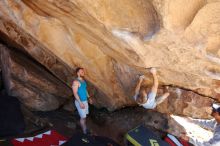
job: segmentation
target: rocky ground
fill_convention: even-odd
[[[161,137],[165,136],[166,133],[170,133],[179,136],[180,133],[187,133],[191,132],[191,136],[199,137],[204,139],[202,140],[207,140],[211,135],[211,133],[201,128],[197,127],[194,130],[190,124],[186,122],[182,125],[185,118],[182,118],[182,121],[180,121],[181,117],[176,116],[172,117],[168,115],[159,113],[155,111],[150,110],[146,110],[142,108],[138,107],[128,108],[113,112],[109,112],[104,109],[99,110],[93,107],[92,106],[90,114],[87,120],[88,127],[94,135],[106,136],[114,140],[120,144],[124,146],[124,135],[130,130],[142,124],[152,130],[153,132]],[[35,115],[50,123],[52,127],[64,135],[70,138],[73,133],[81,132],[81,129],[79,125],[79,117],[77,112],[72,113],[64,110],[55,110],[57,111],[45,112],[35,112]]]

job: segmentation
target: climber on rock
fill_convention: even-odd
[[[88,100],[89,96],[90,97],[87,90],[87,84],[84,78],[85,73],[83,68],[80,68],[80,67],[76,69],[77,79],[76,78],[73,82],[72,88],[75,99],[75,105],[78,111],[80,118],[80,124],[84,134],[87,134],[88,130],[87,129],[86,122],[86,118],[89,113]],[[91,104],[91,100],[89,100],[90,102]]]
[[[139,77],[139,80],[136,86],[135,91],[135,95],[133,97],[136,102],[141,106],[142,106],[147,109],[153,109],[158,105],[164,101],[169,95],[168,91],[161,96],[156,99],[157,92],[158,88],[158,80],[156,72],[157,72],[155,68],[151,68],[150,71],[153,77],[153,85],[149,93],[147,93],[147,89],[143,87],[141,87],[141,85],[145,77],[143,75]]]

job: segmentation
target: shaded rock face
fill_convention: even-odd
[[[162,1],[158,0],[149,1],[143,0],[100,1],[78,0],[35,0],[35,1],[23,0],[19,1],[11,0],[0,1],[0,34],[9,40],[12,40],[22,47],[19,48],[26,52],[38,62],[47,68],[55,76],[64,83],[70,86],[73,74],[73,69],[77,66],[85,67],[87,75],[86,79],[96,88],[94,96],[95,105],[98,107],[104,107],[113,110],[126,106],[134,105],[132,98],[131,99],[138,74],[145,74],[150,79],[151,77],[148,71],[143,68],[157,67],[160,85],[173,85],[171,97],[164,103],[159,106],[158,110],[164,112],[195,116],[208,117],[206,110],[212,100],[206,97],[211,97],[216,100],[220,100],[219,75],[220,69],[219,62],[219,19],[220,1],[216,0],[202,1],[204,0],[166,0]],[[204,106],[201,113],[195,110],[200,108],[200,106]],[[146,81],[145,86],[151,83]],[[179,87],[188,90],[183,90],[175,87]]]
[[[153,110],[144,110],[144,109],[140,107],[135,107],[137,108],[126,108],[112,113],[108,113],[104,111],[100,111],[92,110],[88,119],[88,127],[96,134],[104,136],[109,137],[120,143],[122,145],[124,145],[124,137],[127,132],[132,129],[142,124],[147,127],[154,131],[157,135],[162,137],[165,136],[165,133],[172,133],[173,135],[180,136],[180,133],[185,132],[186,132],[184,128],[167,114],[163,114],[155,111]]]
[[[69,67],[53,54],[48,50],[38,41],[32,37],[23,30],[17,26],[16,25],[16,24],[2,19],[0,22],[1,27],[1,31],[0,36],[2,40],[12,47],[17,49],[27,54],[32,57],[38,62],[51,71],[51,73],[61,80],[61,81],[70,86],[72,82],[73,69],[72,71],[70,67]]]
[[[208,98],[204,98],[204,97],[193,92],[182,89],[176,88],[170,87],[172,88],[169,88],[168,92],[170,92],[170,96],[162,103],[158,106],[157,107],[157,111],[164,113],[180,115],[186,115],[195,118],[211,118],[211,105],[213,102],[213,100]],[[159,89],[159,96],[166,91],[163,90],[163,89]]]
[[[3,84],[2,75],[1,65],[0,68],[0,90],[4,89],[3,88]]]
[[[62,105],[67,98],[71,96],[71,90],[65,86],[62,82],[48,72],[43,68],[37,65],[30,59],[26,57],[22,54],[18,52],[9,49],[2,45],[1,44],[0,50],[1,48],[1,64],[4,76],[4,84],[7,91],[10,95],[18,97],[22,103],[28,107],[33,110],[37,110],[44,111],[57,109],[61,105]]]

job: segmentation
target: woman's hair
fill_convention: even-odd
[[[140,104],[144,104],[146,100],[145,98],[146,94],[146,88],[145,87],[141,87],[139,93],[137,97],[136,102]]]

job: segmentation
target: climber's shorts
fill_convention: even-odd
[[[89,114],[89,112],[88,101],[85,101],[81,102],[85,105],[85,109],[82,109],[80,106],[79,102],[76,100],[75,101],[75,105],[79,114],[80,118],[86,118],[87,114]]]

